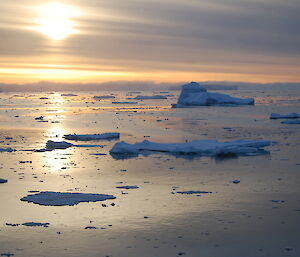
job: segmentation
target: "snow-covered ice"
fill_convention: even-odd
[[[197,140],[189,142],[183,143],[158,143],[145,140],[137,143],[130,144],[123,141],[119,142],[114,145],[110,151],[111,154],[137,154],[141,151],[149,151],[166,152],[174,154],[198,154],[210,156],[215,156],[227,154],[241,155],[254,154],[261,152],[263,147],[268,146],[272,143],[266,140],[238,140],[226,142],[219,142],[216,140]]]
[[[225,94],[206,92],[208,91],[197,82],[192,82],[182,86],[182,90],[177,103],[172,105],[173,108],[176,108],[192,106],[199,106],[222,105],[254,105],[254,98],[239,98],[233,97]]]
[[[67,134],[62,137],[68,140],[86,141],[97,140],[106,140],[117,139],[120,137],[120,133],[118,133],[112,132],[114,133],[110,133],[94,134],[81,134],[83,135],[75,134]]]
[[[271,113],[270,115],[270,119],[295,119],[300,118],[300,114],[296,113],[282,114],[275,113]]]
[[[29,195],[20,199],[22,201],[30,202],[41,205],[48,206],[71,206],[79,204],[81,202],[92,202],[103,201],[111,199],[116,199],[116,197],[112,195],[102,194],[77,193],[58,192],[44,191],[45,192],[36,193],[38,194]]]
[[[46,148],[47,150],[62,149],[66,149],[72,146],[74,145],[71,143],[69,143],[64,141],[60,141],[56,142],[57,141],[48,140],[46,144]]]

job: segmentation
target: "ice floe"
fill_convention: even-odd
[[[300,114],[296,113],[282,114],[275,113],[271,113],[270,115],[270,119],[295,119],[300,118]]]
[[[300,119],[298,120],[287,120],[280,122],[283,124],[300,124]]]
[[[0,152],[12,152],[15,150],[9,147],[4,147],[6,148],[0,148]]]
[[[7,183],[8,181],[9,180],[3,179],[0,178],[0,184],[3,183]]]
[[[120,137],[120,133],[105,133],[101,134],[81,134],[83,135],[75,134],[68,134],[63,136],[64,139],[71,140],[83,141],[100,140],[106,140],[117,139]]]
[[[43,191],[45,192],[36,193],[38,194],[29,195],[20,199],[22,201],[30,202],[33,203],[45,206],[71,206],[79,204],[81,202],[92,202],[103,201],[111,199],[116,199],[116,197],[112,195],[102,194],[77,193],[57,192]]]
[[[78,95],[71,93],[63,93],[65,94],[61,94],[61,96],[68,96],[66,97],[71,96],[78,96]]]
[[[191,191],[179,191],[175,193],[182,194],[209,194],[213,192],[205,191],[195,191],[189,190]]]
[[[172,105],[173,108],[176,108],[192,106],[199,106],[222,105],[254,105],[254,98],[239,98],[233,97],[225,94],[206,92],[208,91],[197,82],[192,82],[182,86],[182,90],[177,103]]]
[[[118,186],[115,188],[120,189],[137,189],[140,187],[136,186]]]
[[[92,97],[96,100],[107,99],[114,99],[115,97],[116,96],[108,95],[104,95],[102,96],[96,96]]]
[[[116,155],[138,155],[140,151],[146,151],[165,152],[170,153],[176,155],[180,155],[193,154],[210,156],[239,155],[255,155],[264,152],[262,148],[271,144],[271,142],[266,140],[238,140],[226,142],[219,142],[216,140],[197,140],[189,142],[181,143],[159,143],[146,140],[136,143],[130,144],[123,141],[119,142],[114,145],[110,151],[110,153],[113,157]]]
[[[118,102],[119,101],[115,101],[111,103],[114,104],[138,104],[138,102],[122,101]]]
[[[155,95],[149,96],[139,95],[135,97],[132,99],[140,100],[144,100],[159,99],[167,99],[167,97],[162,95]]]
[[[48,140],[46,144],[46,150],[62,149],[66,149],[72,146],[74,145],[72,143],[64,142],[66,141],[61,141],[55,142],[57,141]]]
[[[22,224],[23,226],[32,227],[49,227],[50,223],[46,223],[32,222],[27,222]]]

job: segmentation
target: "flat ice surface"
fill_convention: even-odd
[[[300,120],[286,120],[284,121],[280,122],[283,124],[300,124]]]
[[[110,199],[115,199],[116,197],[112,195],[102,194],[97,194],[77,193],[57,192],[43,191],[45,192],[40,192],[36,194],[30,195],[27,196],[20,199],[22,201],[26,201],[28,202],[46,206],[71,206],[79,204],[81,202],[91,202],[104,201]]]
[[[159,143],[146,140],[137,143],[129,144],[123,141],[119,142],[114,145],[110,151],[111,154],[135,154],[141,151],[149,151],[166,152],[178,154],[198,154],[209,155],[234,154],[238,155],[245,154],[251,154],[259,152],[264,146],[269,146],[271,142],[267,140],[238,140],[226,142],[219,142],[216,140],[197,140],[189,142],[183,143]]]
[[[143,95],[139,95],[135,97],[132,99],[140,100],[144,100],[159,99],[167,99],[167,97],[162,95],[157,95],[147,96]]]
[[[182,86],[182,90],[177,103],[173,105],[174,108],[190,106],[200,106],[223,105],[254,105],[254,98],[239,98],[220,93],[215,93],[209,92],[208,93],[206,89],[196,82],[192,82]]]
[[[46,144],[46,149],[50,150],[59,149],[66,149],[74,145],[71,143],[70,143],[63,141],[56,141],[48,140]]]
[[[77,134],[67,134],[62,137],[68,140],[86,141],[97,140],[106,140],[117,139],[120,137],[120,133],[103,133],[101,134],[81,134],[83,135]]]
[[[293,112],[294,113],[285,114],[271,113],[270,115],[270,119],[295,119],[300,118],[300,114]]]

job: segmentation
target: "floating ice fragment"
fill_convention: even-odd
[[[271,113],[270,118],[271,119],[295,119],[300,118],[300,114],[296,113],[283,114]]]
[[[15,150],[9,147],[5,147],[7,148],[0,148],[0,152],[12,152]]]
[[[61,94],[61,96],[78,96],[78,95],[70,93],[63,93],[65,94]]]
[[[3,183],[7,183],[8,181],[9,180],[3,179],[0,178],[0,184]]]
[[[133,102],[125,101],[121,102],[123,101],[119,102],[115,101],[111,103],[114,104],[138,104],[138,102]]]
[[[192,191],[179,191],[175,193],[182,194],[209,194],[213,192],[205,191],[194,191],[190,190]]]
[[[240,180],[233,180],[232,183],[237,184],[241,183],[240,182]]]
[[[284,120],[286,121],[282,121],[281,124],[300,124],[300,120]]]
[[[70,143],[63,141],[56,142],[51,140],[48,140],[46,144],[46,150],[62,149],[66,149],[72,146],[74,145],[71,143]]]
[[[182,90],[177,103],[172,105],[173,108],[176,108],[192,106],[199,106],[222,105],[254,105],[254,98],[239,98],[233,97],[225,94],[206,92],[208,91],[197,82],[192,82],[182,86]]]
[[[110,199],[116,199],[116,197],[112,195],[103,194],[99,194],[77,193],[57,192],[43,191],[45,192],[36,193],[38,194],[29,195],[20,199],[22,201],[32,202],[33,203],[45,206],[71,206],[79,204],[81,202],[93,202],[102,201]]]
[[[140,100],[144,100],[159,99],[167,99],[167,97],[162,95],[155,95],[149,96],[139,95],[135,97],[132,99]]]
[[[104,99],[114,99],[115,97],[116,96],[108,95],[104,95],[102,96],[94,96],[93,98],[97,100]]]
[[[22,224],[23,226],[34,227],[49,227],[50,223],[46,223],[32,222],[27,222]]]
[[[118,186],[115,188],[120,189],[136,189],[140,187],[136,186]]]
[[[106,140],[117,139],[120,137],[120,133],[105,133],[101,134],[84,134],[80,135],[74,134],[68,134],[63,136],[64,139],[73,140],[82,141],[99,140]]]

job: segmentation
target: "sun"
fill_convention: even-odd
[[[74,23],[74,18],[80,15],[80,12],[74,7],[69,5],[58,3],[52,2],[54,3],[50,3],[34,8],[38,16],[36,20],[37,25],[34,30],[41,32],[49,38],[53,40],[61,40],[72,34],[78,33],[75,22]]]

